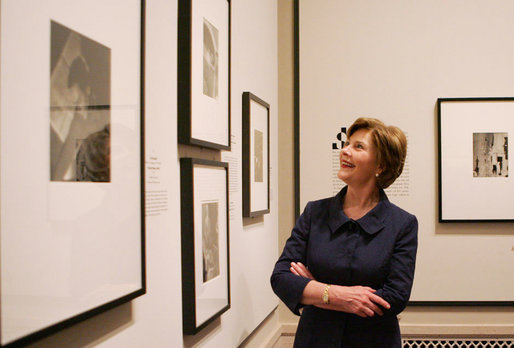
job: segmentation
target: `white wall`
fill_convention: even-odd
[[[409,194],[398,198],[390,196],[391,200],[418,217],[420,242],[415,280],[411,301],[504,301],[512,297],[514,290],[514,270],[512,266],[513,224],[463,224],[451,226],[437,223],[437,128],[435,108],[438,97],[501,97],[514,95],[514,46],[508,43],[514,34],[512,19],[514,4],[507,0],[493,2],[473,1],[442,1],[416,2],[405,0],[391,2],[346,0],[334,2],[300,1],[300,92],[301,206],[308,200],[326,196],[323,187],[330,188],[332,163],[330,145],[333,135],[342,126],[348,126],[359,116],[376,117],[400,127],[409,135]],[[487,129],[487,117],[481,129]]]
[[[222,153],[221,160],[230,156],[238,159],[241,173],[241,98],[243,91],[250,91],[271,105],[270,123],[271,163],[271,212],[262,218],[244,221],[239,213],[230,222],[231,309],[195,336],[182,337],[182,321],[179,160],[179,153],[183,154],[177,145],[177,0],[148,0],[146,4],[146,157],[157,157],[161,163],[160,175],[161,183],[152,187],[168,191],[169,209],[158,216],[148,216],[146,223],[146,248],[147,294],[121,306],[66,329],[31,345],[35,347],[75,346],[144,347],[236,347],[272,312],[279,302],[270,289],[269,278],[277,253],[278,206],[277,201],[278,182],[277,163],[277,6],[274,0],[258,0],[232,1],[232,81],[231,98],[232,132],[235,142],[231,153]],[[229,198],[240,211],[242,188],[240,179],[238,193]],[[191,153],[202,154],[202,150],[195,149]]]

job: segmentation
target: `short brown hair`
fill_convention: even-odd
[[[405,161],[407,150],[407,140],[405,135],[402,130],[394,126],[387,126],[380,120],[372,118],[358,118],[349,128],[347,134],[348,138],[360,129],[365,129],[370,130],[372,139],[377,151],[377,163],[383,169],[377,178],[378,185],[384,189],[390,186],[402,173]]]

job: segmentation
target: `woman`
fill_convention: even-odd
[[[401,340],[397,316],[405,307],[410,295],[414,273],[417,244],[417,218],[391,203],[382,189],[391,185],[402,172],[406,154],[407,142],[404,133],[396,127],[386,126],[379,120],[359,117],[348,130],[348,139],[340,153],[340,169],[337,176],[347,184],[335,197],[309,202],[296,224],[274,269],[271,279],[273,290],[297,316],[303,308],[296,335],[294,347],[321,347],[390,348],[401,347]]]

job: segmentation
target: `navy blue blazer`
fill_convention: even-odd
[[[301,262],[308,267],[315,279],[324,283],[351,286],[357,285],[370,287],[377,290],[376,294],[386,300],[391,306],[390,310],[383,309],[385,315],[366,318],[362,318],[354,314],[323,309],[313,306],[305,306],[302,312],[296,335],[294,348],[320,347],[391,348],[402,347],[398,321],[396,315],[404,309],[409,299],[413,280],[417,247],[417,235],[418,225],[416,217],[396,206],[389,201],[384,191],[380,189],[380,201],[371,211],[358,220],[352,220],[345,215],[342,209],[342,203],[348,187],[344,187],[335,197],[309,202],[304,211],[297,221],[271,276],[271,284],[274,291],[293,313],[299,315],[299,309],[303,306],[300,302],[305,287],[310,280],[293,274],[290,270],[290,262]]]

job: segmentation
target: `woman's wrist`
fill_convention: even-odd
[[[322,298],[323,304],[328,305],[330,304],[330,297],[329,290],[331,286],[330,284],[326,284],[325,286],[322,294]]]
[[[315,280],[311,280],[311,281],[307,283],[306,287],[304,289],[301,301],[302,304],[307,305],[324,305],[323,296],[325,289],[328,284],[322,283]],[[330,293],[329,296],[330,299]]]

